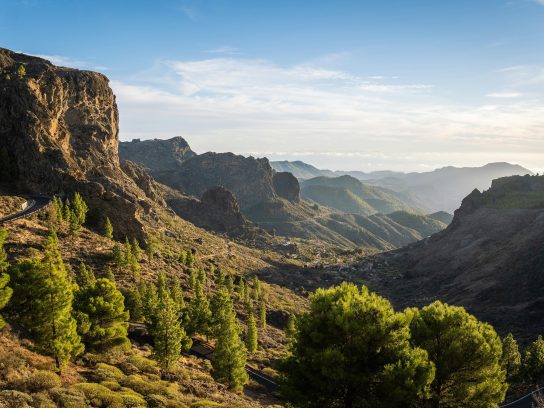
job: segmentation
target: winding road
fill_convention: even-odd
[[[33,214],[38,212],[47,207],[51,203],[51,198],[46,196],[28,196],[26,201],[23,205],[22,210],[6,217],[0,218],[0,225],[5,223],[30,216]]]

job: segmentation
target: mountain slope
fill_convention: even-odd
[[[317,177],[302,182],[301,192],[303,197],[311,199],[318,203],[344,212],[368,215],[375,213],[389,213],[401,210],[414,210],[414,208],[408,205],[395,196],[395,193],[390,192],[385,189],[364,184],[355,178],[347,175],[333,178],[327,177]]]
[[[544,176],[513,176],[494,181],[490,189],[482,193],[476,190],[466,197],[449,227],[426,241],[414,245],[398,252],[395,258],[402,259],[401,268],[404,272],[404,277],[391,292],[391,296],[400,304],[428,303],[428,299],[439,298],[448,302],[465,306],[479,317],[491,322],[502,330],[511,330],[524,336],[544,332],[542,316],[544,309],[544,252],[541,247],[544,240]]]

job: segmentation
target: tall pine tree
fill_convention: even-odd
[[[247,324],[246,345],[247,349],[249,353],[253,353],[257,350],[258,344],[258,336],[257,327],[253,313],[250,313]]]
[[[212,359],[212,375],[215,380],[225,384],[230,388],[237,391],[241,391],[244,385],[248,380],[248,375],[245,369],[246,360],[247,358],[246,349],[240,338],[240,328],[236,318],[232,302],[229,297],[228,305],[221,314],[221,320],[220,329]],[[218,290],[226,291],[225,287]]]
[[[20,326],[30,333],[35,340],[37,349],[54,357],[57,368],[61,369],[69,359],[81,353],[84,348],[77,333],[76,320],[72,317],[73,287],[68,276],[58,248],[58,239],[54,231],[50,232],[45,245],[45,255],[44,259],[24,260],[10,268],[10,273],[14,295],[9,310]]]
[[[162,368],[168,370],[174,367],[179,358],[181,352],[187,350],[191,347],[192,341],[186,334],[181,324],[179,313],[178,306],[170,296],[168,292],[165,292],[159,301],[159,306],[156,312],[154,329],[152,333],[154,341],[154,356]]]
[[[191,301],[189,305],[189,319],[188,332],[192,335],[197,333],[207,335],[209,334],[209,325],[211,314],[208,298],[202,287],[199,279],[197,279],[195,283],[195,287]]]
[[[105,237],[111,239],[113,238],[113,227],[109,218],[110,217],[106,217],[104,225],[104,230],[103,232]]]

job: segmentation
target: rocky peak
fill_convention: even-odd
[[[184,138],[177,136],[166,140],[157,139],[140,141],[140,139],[134,139],[130,142],[121,142],[119,146],[119,157],[124,160],[130,160],[140,164],[153,172],[175,171],[186,160],[196,155],[191,149],[189,145]]]
[[[0,147],[6,159],[8,170],[1,172],[14,190],[27,193],[58,194],[80,192],[90,205],[89,222],[102,223],[105,216],[109,216],[117,233],[144,240],[143,225],[139,220],[145,212],[150,210],[152,201],[121,168],[118,156],[118,112],[114,95],[105,76],[98,73],[56,66],[43,59],[0,49]]]
[[[288,200],[292,202],[300,202],[300,188],[298,180],[292,173],[288,172],[279,172],[274,174],[273,181],[274,189],[277,195]]]

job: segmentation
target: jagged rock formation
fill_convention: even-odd
[[[247,225],[248,221],[244,217],[241,212],[235,197],[230,191],[222,187],[215,186],[211,188],[204,193],[200,200],[190,197],[185,197],[173,196],[167,200],[169,206],[181,217],[190,221],[197,226],[220,233],[227,233],[234,236],[239,235]]]
[[[403,281],[397,281],[391,296],[401,305],[428,303],[429,299],[439,298],[448,302],[465,306],[479,317],[493,323],[500,330],[512,330],[523,337],[532,334],[541,334],[544,330],[542,315],[544,311],[544,252],[542,244],[544,240],[544,176],[513,176],[494,181],[491,188],[483,193],[475,190],[463,200],[461,207],[455,213],[453,221],[447,229],[397,254],[397,259],[402,259],[405,275]]]
[[[274,174],[273,179],[273,184],[276,194],[280,197],[284,198],[289,201],[294,202],[300,201],[300,187],[298,181],[291,173],[287,172],[279,172]]]
[[[0,143],[0,148],[6,155],[10,166],[4,179],[19,191],[46,194],[62,194],[80,191],[90,205],[89,222],[101,223],[106,215],[110,216],[117,233],[144,239],[144,232],[140,218],[146,212],[151,210],[153,197],[148,197],[122,169],[118,156],[118,113],[114,95],[108,84],[108,79],[102,74],[55,66],[43,59],[0,49]],[[27,74],[19,78],[16,70],[23,65]]]
[[[121,160],[130,160],[136,163],[142,164],[145,168],[153,172],[169,171],[178,168],[181,163],[190,158],[196,155],[191,149],[188,144],[183,138],[178,136],[167,140],[156,139],[140,141],[139,139],[135,139],[130,142],[121,142],[119,145],[119,156]]]

